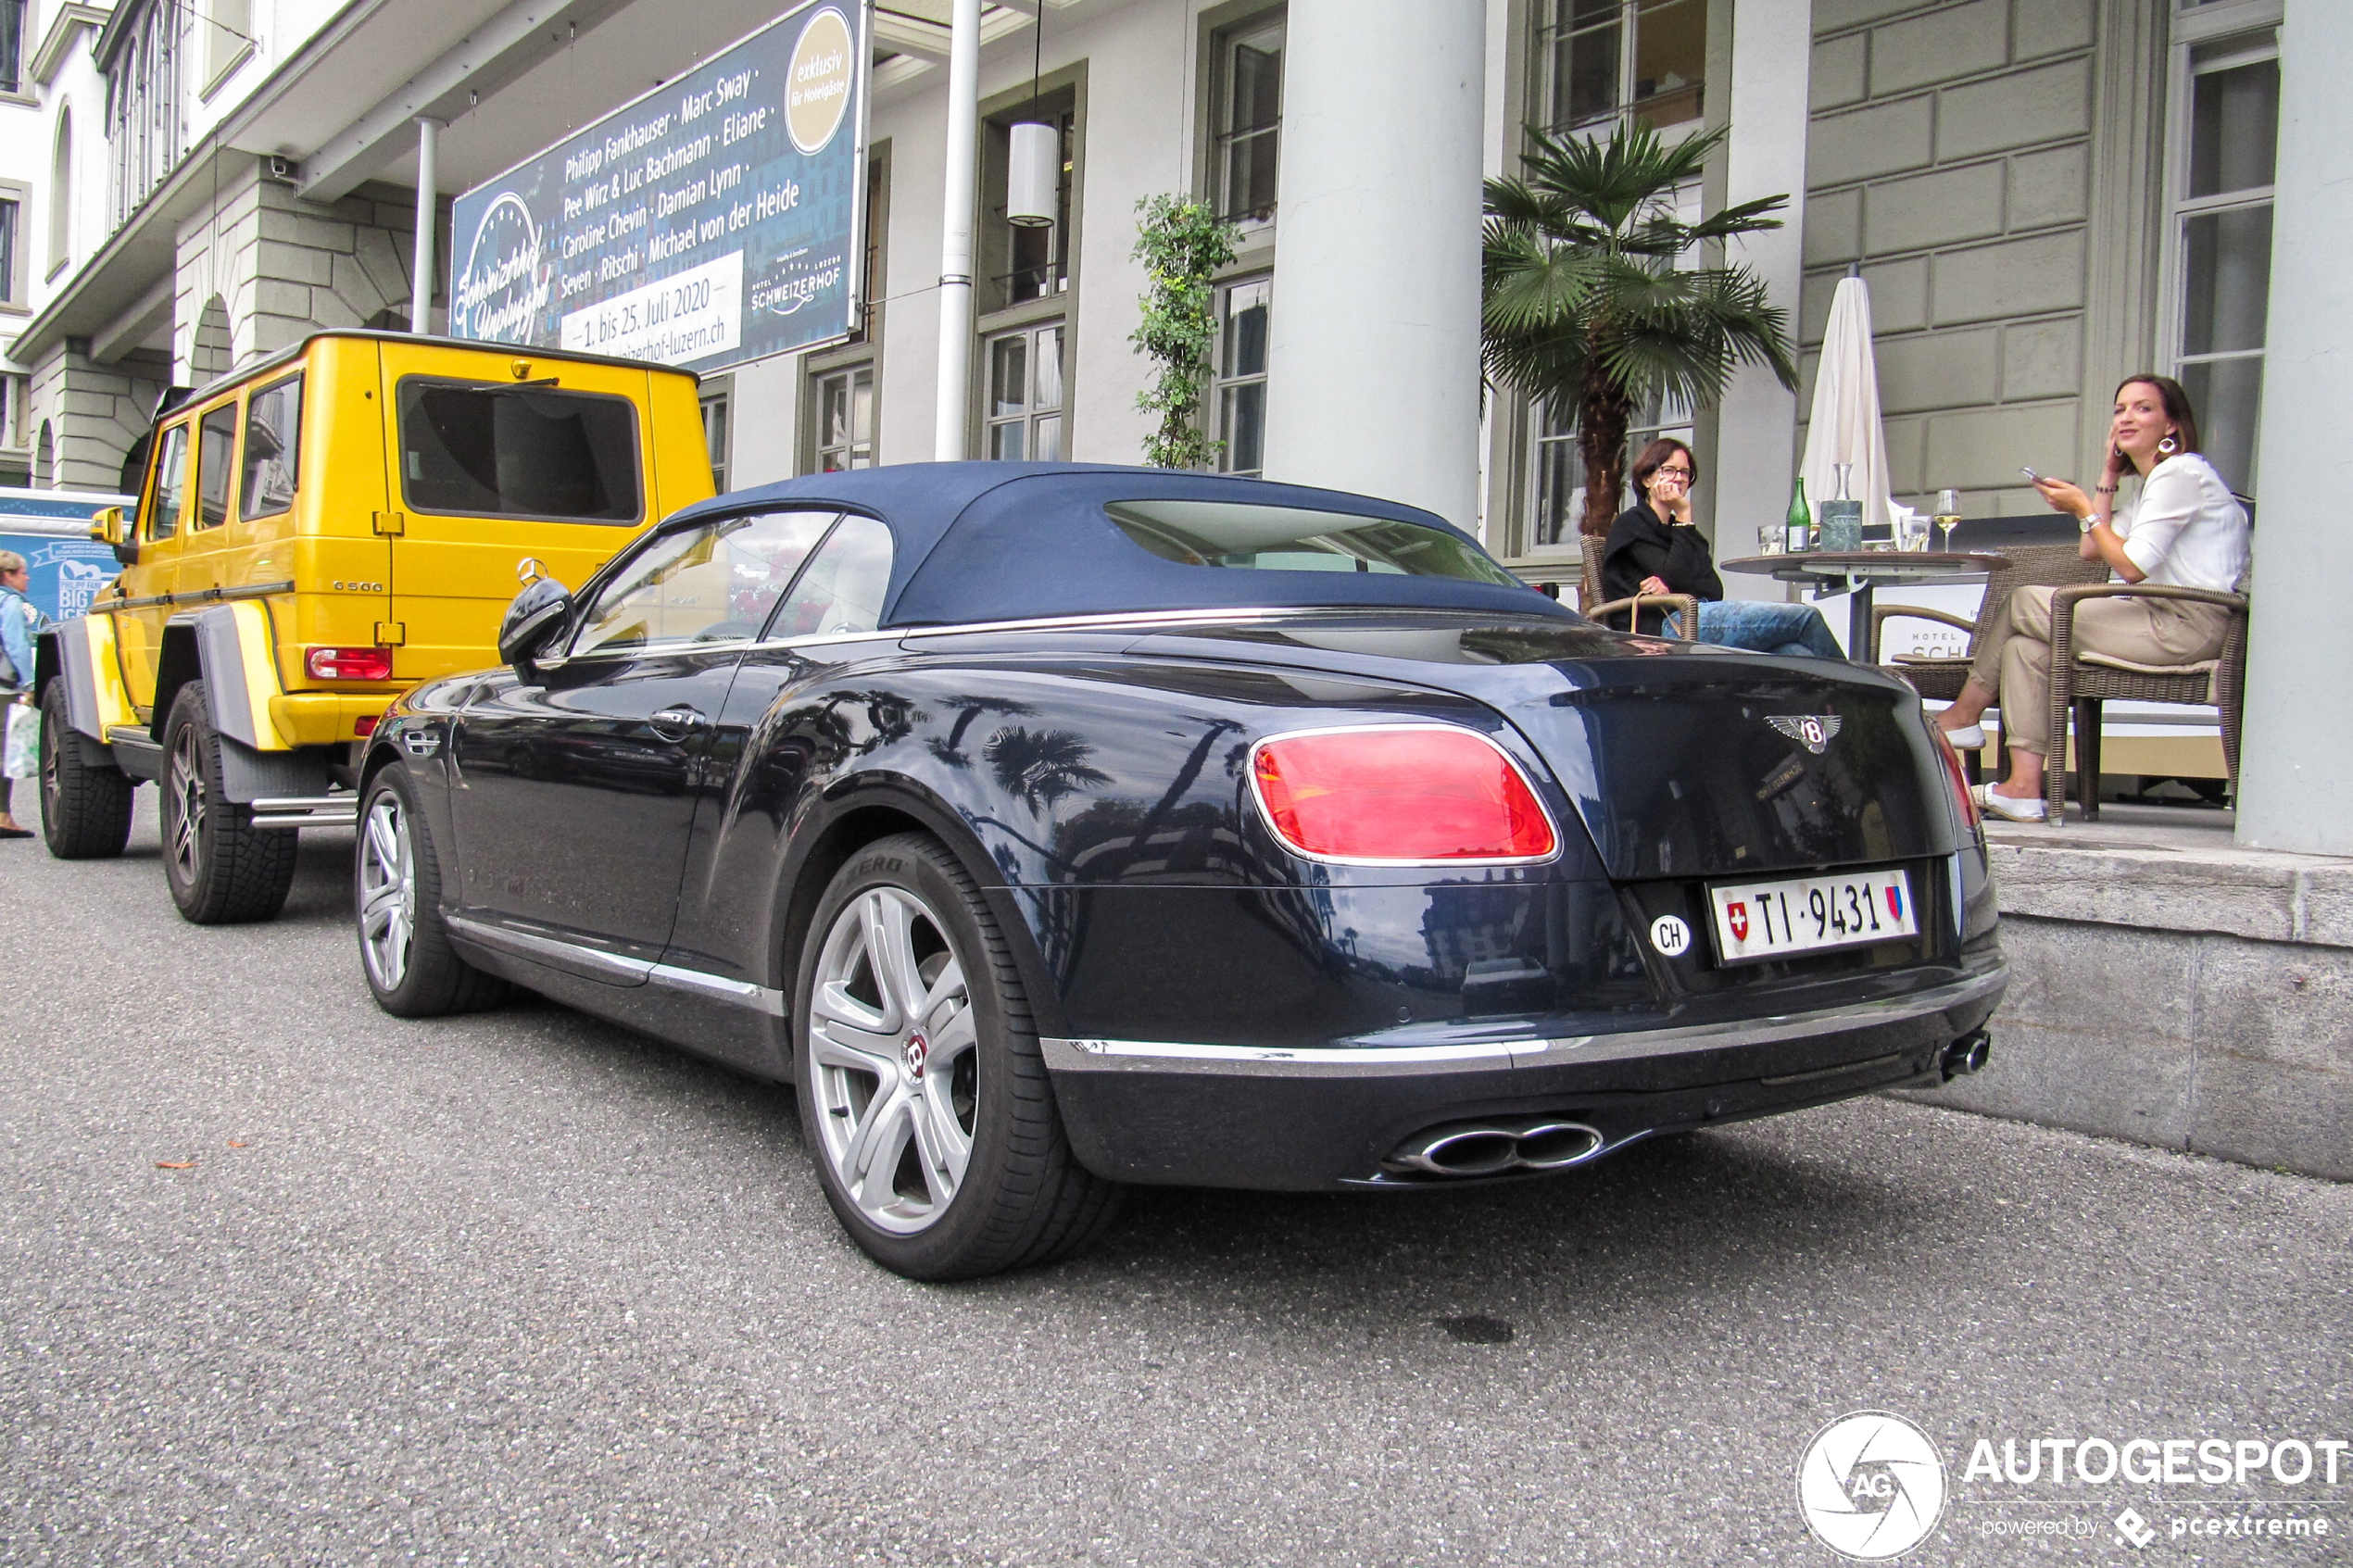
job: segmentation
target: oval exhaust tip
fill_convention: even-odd
[[[1604,1140],[1599,1131],[1580,1123],[1562,1123],[1539,1125],[1520,1135],[1517,1147],[1518,1163],[1527,1168],[1541,1170],[1566,1168],[1593,1157],[1601,1148]]]
[[[1491,1129],[1469,1129],[1434,1139],[1408,1157],[1408,1160],[1436,1173],[1465,1176],[1501,1173],[1518,1163],[1518,1141],[1506,1132]]]

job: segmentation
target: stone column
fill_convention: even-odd
[[[1788,311],[1791,341],[1796,339],[1803,262],[1807,119],[1812,55],[1812,0],[1743,0],[1733,9],[1724,204],[1729,205],[1777,194],[1789,196],[1783,228],[1730,243],[1726,260],[1752,266],[1765,282],[1770,301]],[[1719,558],[1755,554],[1758,526],[1783,519],[1794,470],[1798,400],[1767,368],[1748,365],[1735,373],[1719,403],[1715,470],[1705,481],[1714,492],[1716,554]],[[1727,591],[1736,597],[1783,598],[1782,587],[1769,579],[1725,572]]]
[[[1428,508],[1466,530],[1477,527],[1479,415],[1478,324],[1480,179],[1487,6],[1478,0],[1290,0],[1284,73],[1275,289],[1270,328],[1266,470],[1269,478],[1364,492]]]
[[[2353,8],[2337,0],[2288,0],[2280,39],[2282,84],[2270,308],[2251,591],[2252,617],[2236,837],[2243,845],[2353,856],[2353,809],[2346,805],[2353,771],[2353,732],[2339,646],[2347,583],[2353,583],[2353,531],[2345,524],[2346,497],[2353,494],[2353,453],[2343,437],[2344,412],[2353,406],[2353,272],[2344,263],[2353,245]]]

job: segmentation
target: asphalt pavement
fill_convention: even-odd
[[[168,902],[146,789],[131,852],[118,862],[64,864],[31,842],[0,843],[0,1562],[97,1563],[1478,1564],[1837,1562],[1807,1532],[1795,1478],[1810,1437],[1847,1411],[1885,1410],[1917,1424],[1943,1457],[1948,1497],[1909,1562],[2353,1561],[2353,1452],[2332,1485],[2232,1474],[2230,1484],[2009,1483],[1969,1464],[1980,1437],[2023,1467],[2039,1438],[2260,1441],[2293,1474],[2293,1444],[2352,1439],[2353,1188],[1893,1101],[1869,1100],[1646,1146],[1541,1185],[1400,1197],[1138,1191],[1105,1244],[1068,1263],[974,1285],[919,1286],[873,1267],[837,1232],[806,1160],[788,1093],[542,1001],[452,1022],[401,1022],[371,1005],[348,925],[348,834],[310,834],[286,915],[268,926],[195,929]],[[2269,1520],[2328,1521],[2329,1537],[2263,1534]]]

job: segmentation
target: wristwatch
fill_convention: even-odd
[[[2083,533],[2088,533],[2100,521],[2096,513],[2079,514],[2079,531]]]

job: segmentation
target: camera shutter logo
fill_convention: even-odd
[[[1947,1477],[1942,1457],[1927,1436],[1908,1420],[1889,1412],[1867,1411],[1845,1415],[1823,1427],[1807,1445],[1797,1471],[1798,1507],[1814,1537],[1835,1552],[1856,1561],[1875,1562],[1894,1558],[1921,1541],[1936,1527],[1947,1498]]]

